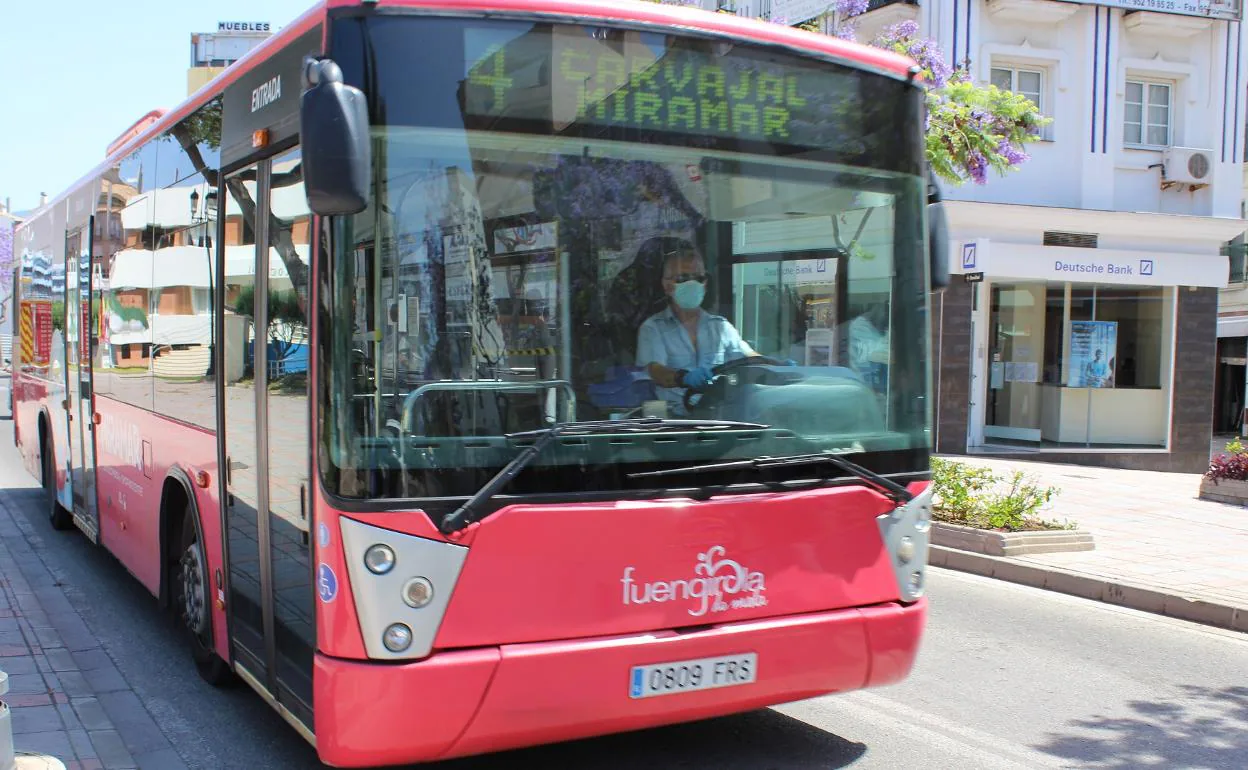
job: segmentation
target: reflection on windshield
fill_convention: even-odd
[[[917,227],[898,228],[898,208],[914,212],[922,189],[917,178],[790,160],[740,158],[694,150],[578,140],[393,127],[378,132],[379,156],[386,159],[385,203],[352,219],[333,269],[334,313],[328,443],[339,494],[433,497],[471,494],[519,450],[509,435],[567,420],[615,420],[649,416],[735,420],[771,426],[746,436],[603,436],[601,443],[583,437],[548,448],[527,474],[576,469],[578,477],[547,477],[543,491],[574,491],[592,483],[619,486],[628,472],[699,461],[834,450],[907,450],[925,446],[923,292],[899,293],[899,275],[921,273]],[[908,333],[889,335],[898,322]]]

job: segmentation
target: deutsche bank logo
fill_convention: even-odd
[[[1140,266],[1139,274],[1142,276],[1152,276],[1154,273],[1154,264],[1153,260],[1140,260]]]
[[[976,269],[977,253],[977,243],[968,243],[963,245],[962,258],[962,265],[963,269],[972,270]]]

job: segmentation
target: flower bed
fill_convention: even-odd
[[[1037,513],[1061,491],[1054,487],[1039,487],[1020,470],[1005,478],[998,476],[989,469],[954,461],[932,458],[934,495],[933,520],[984,530],[1004,532],[1071,530],[1077,528],[1073,522],[1042,519]]]
[[[934,545],[997,556],[1018,556],[1030,554],[1094,550],[1092,534],[1078,529],[1074,522],[1050,520],[1042,517],[1037,513],[1059,493],[1058,488],[1037,486],[1021,471],[1006,477],[997,476],[988,469],[954,461],[932,458],[934,495],[932,541]]]
[[[1202,478],[1199,493],[1199,498],[1219,502],[1248,506],[1248,452],[1238,438],[1226,444],[1226,451],[1211,460],[1209,468]]]

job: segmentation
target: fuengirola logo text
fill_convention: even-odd
[[[642,582],[634,580],[635,567],[626,567],[621,581],[623,585],[623,604],[628,605],[659,603],[681,600],[694,602],[694,606],[688,610],[689,614],[696,617],[712,612],[721,612],[733,609],[766,606],[764,573],[751,570],[734,560],[723,558],[727,550],[721,546],[714,546],[698,556],[693,578]]]

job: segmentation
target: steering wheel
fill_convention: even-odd
[[[760,355],[754,356],[747,356],[731,360],[712,368],[713,374],[717,376],[746,366],[757,365],[784,366],[786,362],[766,356]]]
[[[785,362],[766,356],[759,355],[744,357],[727,361],[712,368],[712,378],[709,384],[702,388],[687,388],[683,397],[683,403],[686,410],[690,412],[704,401],[706,396],[714,393],[712,400],[722,399],[724,386],[726,382],[725,375],[744,367],[751,366],[784,366]],[[702,396],[696,405],[692,400],[695,396]]]

